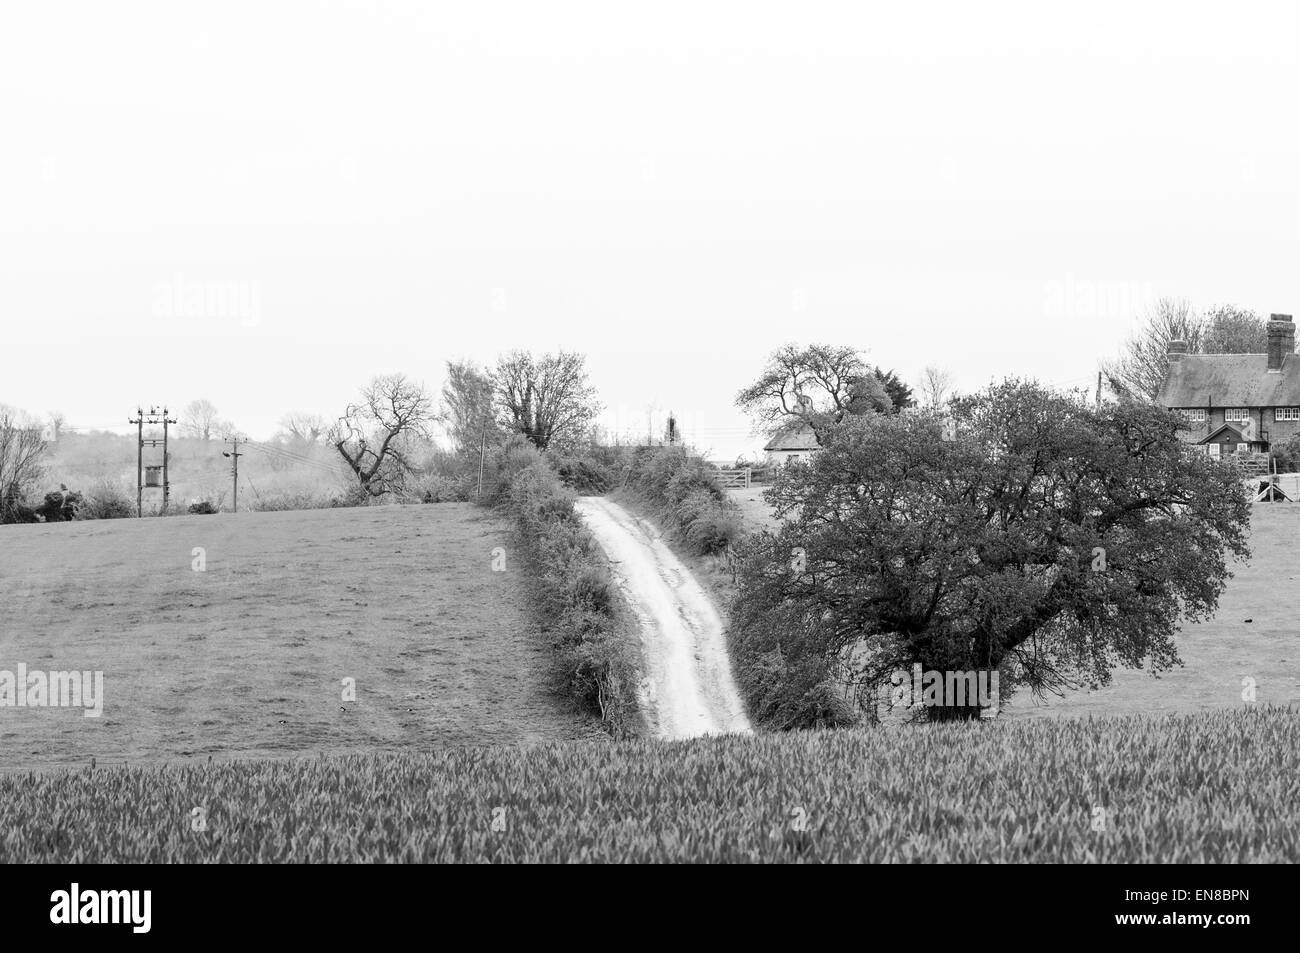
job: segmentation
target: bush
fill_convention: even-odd
[[[741,511],[718,480],[717,469],[693,452],[680,446],[638,448],[632,457],[628,485],[632,490],[646,499],[668,519],[679,536],[695,553],[706,554],[722,552],[737,542],[742,534]]]
[[[1300,472],[1300,433],[1290,437],[1285,443],[1273,445],[1273,451],[1277,473]]]
[[[219,511],[210,500],[204,500],[191,504],[188,508],[188,514],[205,515],[215,514]]]
[[[584,457],[567,457],[553,458],[552,463],[563,484],[580,494],[592,495],[606,493],[614,483],[613,474],[593,456]]]
[[[108,481],[101,481],[85,494],[76,511],[75,519],[80,520],[112,519],[131,518],[137,515],[136,501],[132,499],[118,485]]]
[[[256,495],[248,507],[251,511],[277,511],[343,507],[367,505],[370,496],[358,487],[353,487],[341,494],[330,494],[307,491]]]
[[[538,451],[516,447],[505,448],[494,468],[500,487],[509,486],[508,493],[498,491],[508,512],[514,517],[532,571],[532,582],[543,617],[547,619],[553,637],[555,678],[583,710],[600,716],[615,734],[630,733],[635,712],[636,656],[625,633],[612,580],[604,555],[573,509],[574,496]]]
[[[82,503],[82,495],[74,491],[68,491],[65,486],[58,490],[45,494],[43,503],[33,511],[46,522],[53,522],[72,521]]]

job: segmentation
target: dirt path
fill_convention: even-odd
[[[581,498],[575,506],[611,561],[616,580],[639,619],[647,680],[640,697],[656,735],[667,739],[750,731],[750,726],[731,674],[721,619],[705,591],[647,521],[634,516],[615,503],[602,498]]]

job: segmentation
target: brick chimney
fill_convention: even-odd
[[[1188,346],[1186,341],[1176,339],[1169,342],[1168,346],[1167,357],[1170,362],[1180,361],[1188,352]]]
[[[1267,326],[1267,367],[1269,372],[1280,372],[1287,355],[1293,353],[1295,348],[1295,328],[1291,315],[1271,314]]]

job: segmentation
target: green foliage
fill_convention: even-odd
[[[730,498],[718,478],[717,470],[697,454],[681,446],[640,447],[632,454],[627,486],[666,516],[682,539],[697,553],[717,553],[735,543],[742,535],[741,511]]]
[[[733,608],[730,641],[741,689],[759,722],[785,728],[826,722],[825,686],[849,680],[875,686],[892,671],[919,663],[927,670],[1000,669],[1005,699],[1019,682],[1041,692],[1073,684],[1105,685],[1115,665],[1163,670],[1180,663],[1173,641],[1180,619],[1200,620],[1211,615],[1228,577],[1227,557],[1245,558],[1250,507],[1234,469],[1190,450],[1178,438],[1179,418],[1158,408],[1132,403],[1103,408],[1029,384],[1009,382],[951,404],[958,439],[943,440],[944,421],[926,414],[851,419],[828,431],[821,450],[808,463],[785,467],[767,494],[784,526],[752,537],[743,549],[740,589]]]
[[[573,509],[574,497],[540,453],[525,443],[509,446],[495,467],[502,486],[510,487],[502,502],[516,521],[531,571],[531,582],[541,617],[545,620],[554,650],[554,672],[563,689],[584,710],[601,717],[616,735],[635,731],[636,654],[620,615],[612,578],[600,548]]]
[[[1300,716],[1294,710],[1263,707],[1183,716],[955,723],[895,731],[865,729],[706,738],[670,743],[646,740],[519,747],[456,748],[434,753],[84,770],[72,773],[0,774],[0,863],[60,863],[835,862],[868,863],[1294,863],[1300,860]],[[190,830],[193,806],[208,807],[207,830]],[[1105,830],[1093,829],[1102,808]]]

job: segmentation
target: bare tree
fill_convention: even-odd
[[[210,440],[219,429],[215,426],[218,422],[216,406],[206,399],[199,399],[189,403],[182,412],[180,420],[180,429],[183,436],[196,437],[206,441]]]
[[[1204,323],[1185,298],[1161,298],[1147,312],[1138,331],[1127,341],[1118,359],[1104,364],[1103,370],[1114,392],[1153,401],[1163,384],[1168,372],[1168,350],[1171,341],[1180,340],[1186,342],[1189,353],[1201,353]]]
[[[19,521],[28,494],[43,474],[42,458],[48,446],[42,436],[42,427],[38,421],[10,408],[0,406],[0,524]]]
[[[923,406],[930,408],[935,408],[943,406],[953,391],[954,377],[950,370],[932,365],[928,365],[922,370],[918,388]]]
[[[239,437],[241,440],[246,438],[236,425],[232,421],[220,417],[216,417],[211,421],[210,430],[211,434],[222,440],[228,440],[234,437]]]
[[[457,450],[462,451],[477,450],[482,442],[496,443],[501,433],[494,418],[493,385],[490,376],[468,361],[453,362],[447,361],[448,378],[442,390],[442,420]]]
[[[546,354],[536,357],[526,352],[516,351],[500,358],[490,375],[500,422],[504,429],[521,434],[543,451],[555,441],[573,441],[588,433],[592,422],[599,411],[594,389],[588,385],[584,355],[561,351],[556,354]]]
[[[737,394],[736,405],[753,417],[760,428],[768,432],[777,432],[796,424],[811,426],[815,430],[839,422],[849,414],[887,413],[895,406],[886,387],[885,376],[876,372],[855,348],[817,344],[803,347],[788,343],[772,353],[758,379]]]
[[[1205,314],[1202,345],[1204,353],[1210,354],[1253,353],[1266,353],[1268,339],[1267,322],[1253,311],[1229,304],[1215,306]]]
[[[361,401],[350,406],[329,432],[327,439],[330,445],[336,448],[357,480],[360,490],[372,497],[378,497],[401,486],[412,465],[408,453],[410,441],[418,437],[428,437],[428,426],[434,418],[432,399],[422,386],[410,381],[402,373],[377,377],[363,390]]]
[[[49,422],[52,442],[58,443],[62,436],[67,420],[66,415],[61,411],[53,411],[49,413],[47,418]]]
[[[280,421],[280,425],[287,433],[291,437],[306,443],[315,443],[328,432],[328,423],[323,417],[317,414],[297,412],[284,415]]]

